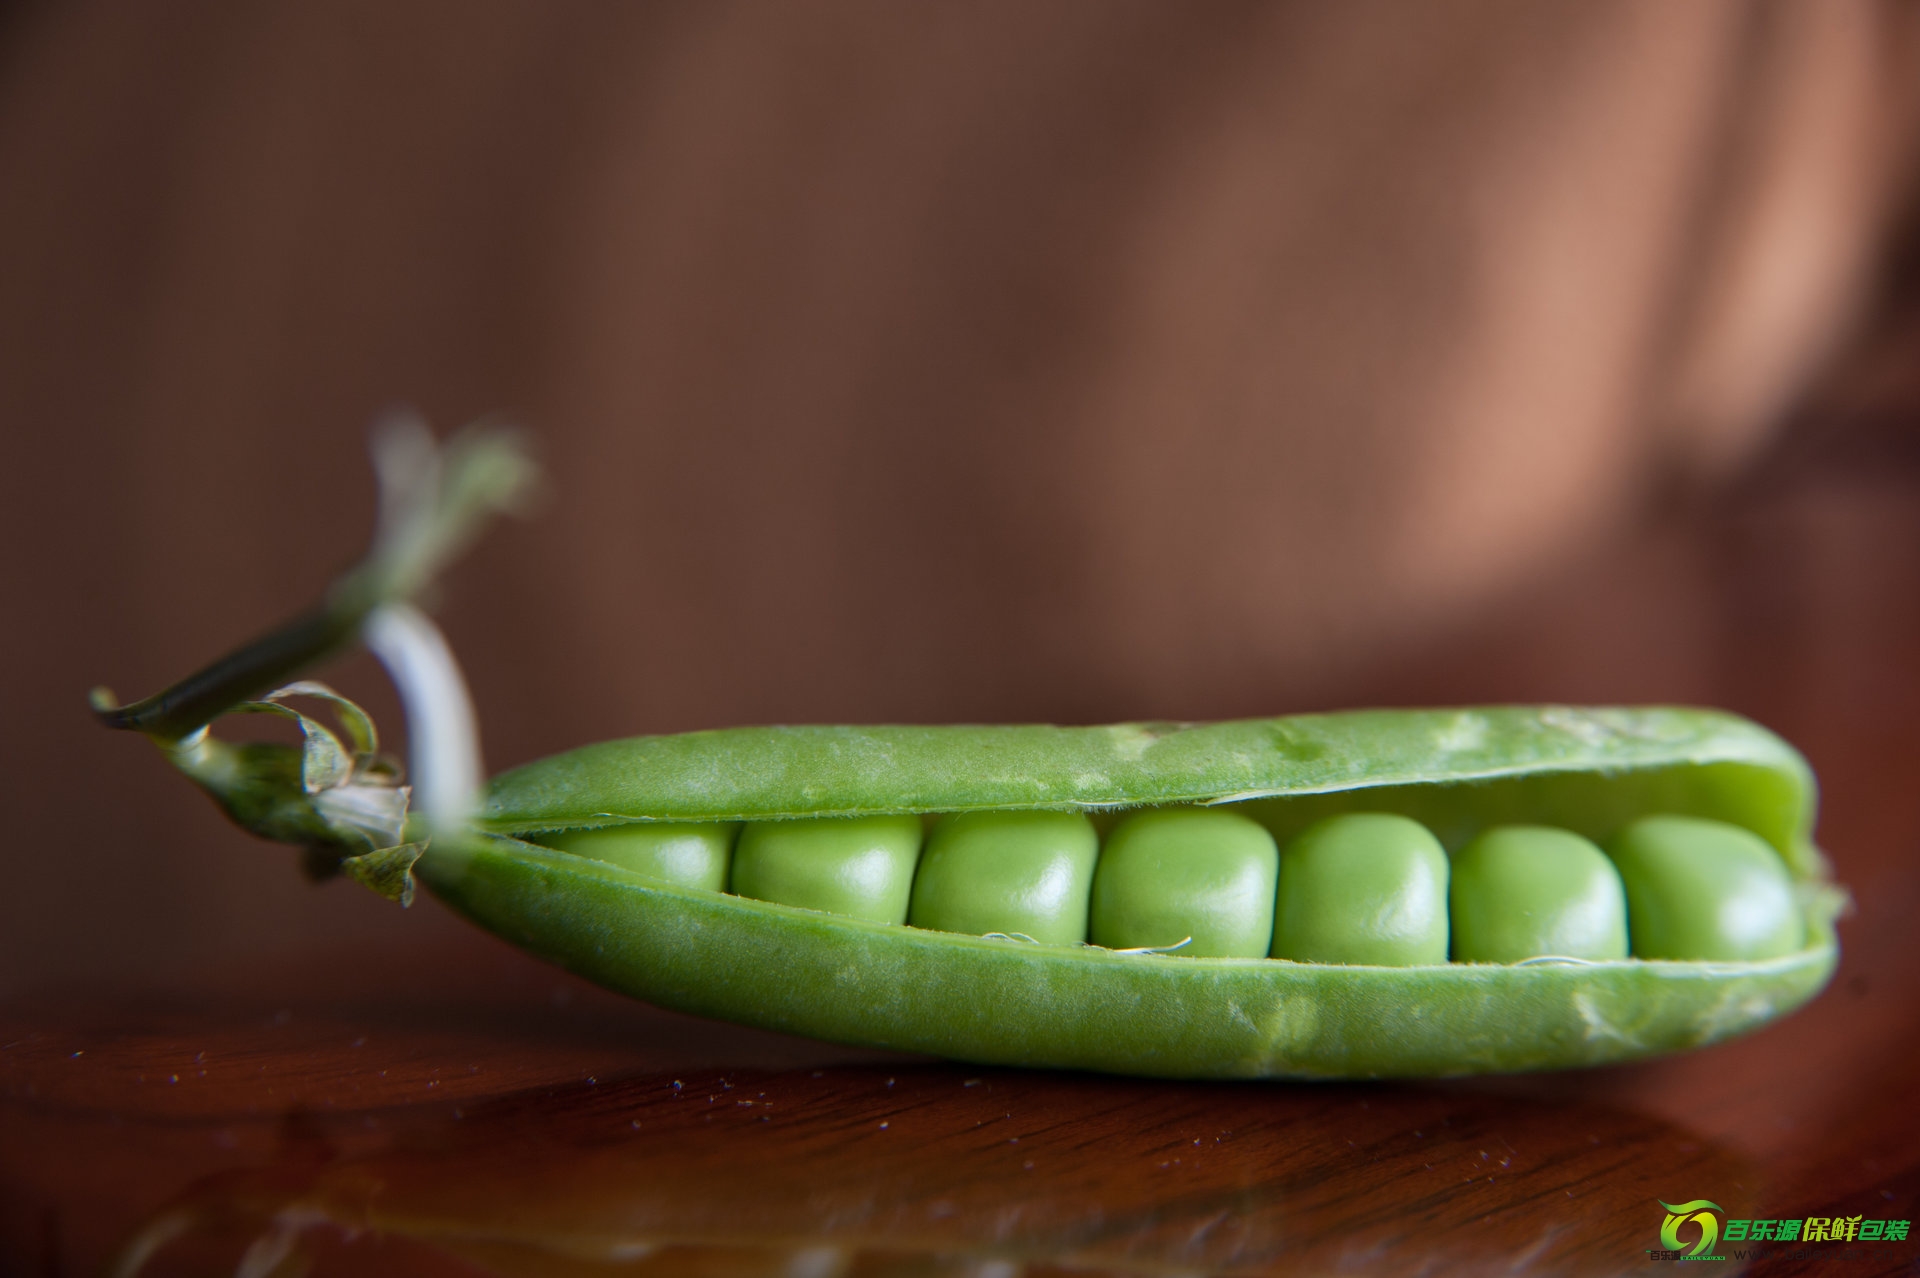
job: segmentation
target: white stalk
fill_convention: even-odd
[[[413,807],[430,834],[453,833],[465,827],[477,808],[484,775],[474,710],[463,675],[444,636],[427,616],[406,602],[392,602],[374,609],[363,623],[362,638],[387,671],[399,693],[407,720]]]

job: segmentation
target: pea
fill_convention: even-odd
[[[1272,937],[1277,852],[1272,836],[1257,823],[1240,814],[1212,809],[1169,808],[1139,812],[1123,820],[1109,835],[1094,876],[1089,930],[1093,944],[1114,949],[1175,946],[1186,957],[1263,957]]]
[[[1597,845],[1567,830],[1541,826],[1506,825],[1484,830],[1454,856],[1451,866],[1450,902],[1453,958],[1460,962],[1511,963],[1545,955],[1599,961],[1624,959],[1628,954],[1625,898],[1618,871]]]
[[[1392,814],[1368,813],[1331,817],[1314,825],[1290,842],[1280,860],[1278,909],[1272,945],[1272,956],[1298,962],[1398,966],[1445,963],[1448,949],[1447,860],[1439,841],[1418,822]]]
[[[680,887],[720,891],[728,885],[730,856],[738,823],[641,822],[606,827],[548,832],[535,836],[540,845],[616,865],[647,878]]]
[[[1751,832],[1726,822],[1660,814],[1636,821],[1621,831],[1609,849],[1625,884],[1634,955],[1643,959],[1760,961],[1793,953],[1805,944],[1804,927],[1785,864],[1773,849]]]
[[[915,867],[922,840],[921,820],[911,815],[882,815],[851,818],[748,822],[742,830],[733,859],[731,889],[740,896],[884,923],[900,924],[906,921]]]
[[[915,876],[908,922],[916,927],[962,933],[1020,934],[1043,943],[1074,946],[1087,938],[1090,885],[1100,844],[1093,824],[1083,813],[1031,811],[954,814],[941,819],[932,830]]]

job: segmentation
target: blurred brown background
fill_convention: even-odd
[[[1898,3],[1321,4],[511,4],[341,3],[42,4],[0,10],[0,670],[5,670],[0,795],[13,822],[0,908],[0,990],[195,980],[198,973],[456,926],[429,905],[405,919],[366,893],[301,884],[289,855],[234,833],[146,748],[88,722],[89,685],[141,696],[304,604],[361,549],[372,520],[365,423],[402,401],[446,427],[496,411],[528,425],[548,466],[548,499],[533,521],[496,531],[447,586],[441,618],[469,668],[495,768],[600,737],[750,722],[1217,718],[1383,701],[1719,699],[1803,734],[1770,663],[1801,663],[1836,564],[1873,574],[1793,695],[1858,700],[1888,732],[1915,691],[1850,685],[1847,671],[1914,636],[1916,350],[1915,123],[1920,120],[1920,8]],[[397,722],[379,677],[359,659],[329,674]],[[1751,578],[1741,613],[1685,607],[1733,574]]]

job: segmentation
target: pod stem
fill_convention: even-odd
[[[110,690],[96,686],[89,698],[96,716],[106,727],[138,731],[161,743],[178,743],[245,702],[258,700],[305,668],[348,646],[359,628],[362,616],[349,611],[324,608],[305,613],[221,658],[158,693],[126,706],[116,705]]]
[[[494,512],[518,504],[535,472],[517,436],[500,428],[472,427],[438,448],[419,419],[406,414],[377,427],[372,446],[381,491],[379,527],[367,558],[336,582],[321,604],[149,698],[122,707],[104,687],[90,697],[96,716],[109,727],[141,732],[161,747],[173,764],[208,792],[236,823],[261,836],[307,849],[306,868],[315,878],[343,873],[404,904],[413,892],[411,868],[430,836],[463,830],[477,802],[483,775],[473,708],[457,663],[439,630],[413,603]],[[402,694],[417,784],[402,785],[400,769],[380,754],[373,723],[361,708],[323,684],[289,679],[358,640],[368,644]],[[297,721],[303,740],[300,746],[219,741],[207,729],[216,718],[234,711],[280,715]],[[328,701],[348,741],[322,723],[284,704],[290,696]]]
[[[467,546],[491,514],[517,506],[531,485],[535,470],[516,434],[498,427],[473,426],[437,448],[423,421],[411,414],[396,414],[377,425],[371,445],[381,493],[379,527],[367,557],[335,583],[321,604],[231,652],[158,693],[128,705],[118,705],[108,689],[94,688],[90,699],[97,718],[108,727],[138,731],[164,744],[180,741],[245,702],[256,700],[303,670],[352,644],[369,615],[385,604],[410,601],[426,590],[440,570]]]

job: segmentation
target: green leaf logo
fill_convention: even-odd
[[[1684,1250],[1678,1234],[1682,1224],[1689,1222],[1697,1224],[1701,1230],[1699,1239],[1686,1254],[1688,1259],[1711,1253],[1720,1236],[1719,1214],[1723,1209],[1709,1200],[1694,1200],[1681,1204],[1660,1203],[1667,1213],[1660,1235],[1663,1246],[1672,1251]]]

